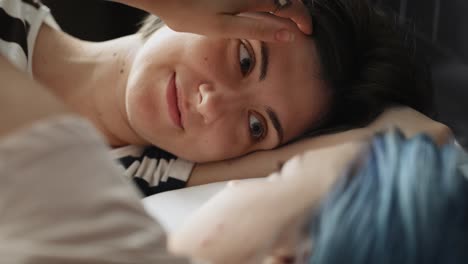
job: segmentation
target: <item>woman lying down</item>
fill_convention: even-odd
[[[468,169],[468,156],[452,143],[439,147],[427,136],[422,134],[408,139],[397,129],[389,132],[376,135],[370,142],[354,142],[305,153],[290,160],[277,172],[266,178],[245,182],[233,181],[204,205],[179,229],[170,237],[169,248],[175,253],[214,263],[412,263],[464,263],[468,258]]]

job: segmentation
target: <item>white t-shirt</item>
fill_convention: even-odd
[[[50,12],[49,8],[37,1],[33,0],[0,0],[0,54],[7,58],[9,61],[22,71],[27,72],[33,78],[32,67],[32,61],[34,49],[40,27],[44,23],[60,31],[60,29]],[[125,171],[125,175],[132,179],[139,188],[142,193],[147,196],[165,191],[183,188],[188,180],[194,164],[193,163],[179,158],[154,146],[125,146],[111,151],[111,156],[121,164]]]

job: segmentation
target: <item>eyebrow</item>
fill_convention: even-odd
[[[272,122],[273,126],[277,132],[279,142],[278,145],[280,145],[283,141],[284,135],[284,131],[282,126],[279,120],[278,116],[275,111],[271,108],[270,107],[266,107],[266,111],[271,122]]]
[[[269,61],[269,50],[267,45],[264,41],[260,41],[261,51],[261,61],[260,70],[259,81],[263,81],[266,77],[268,71]],[[282,126],[276,113],[273,109],[269,107],[265,107],[269,118],[274,127],[277,132],[279,145],[283,142],[284,135],[284,131]]]
[[[266,77],[268,71],[269,61],[269,51],[268,47],[266,43],[262,41],[260,41],[261,45],[261,61],[260,70],[259,81],[263,81]]]

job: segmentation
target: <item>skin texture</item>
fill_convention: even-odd
[[[172,252],[216,263],[243,263],[255,263],[271,254],[270,261],[284,257],[295,257],[300,258],[304,250],[296,250],[303,241],[302,236],[304,225],[309,218],[309,212],[318,205],[321,199],[330,189],[341,174],[355,157],[364,150],[368,144],[361,142],[343,144],[308,152],[293,158],[284,165],[281,171],[272,174],[267,178],[245,181],[234,181],[212,198],[187,220],[186,224],[170,236],[169,247]]]
[[[136,7],[157,15],[164,20],[167,25],[174,30],[182,32],[188,32],[215,37],[250,39],[261,40],[271,42],[293,42],[298,33],[290,30],[285,24],[277,23],[271,23],[254,17],[236,16],[240,13],[253,12],[267,12],[274,13],[276,17],[281,17],[293,21],[296,27],[306,34],[312,34],[312,28],[311,18],[309,13],[302,2],[298,0],[291,0],[290,4],[280,9],[276,5],[274,0],[199,0],[195,1],[179,0],[164,1],[162,0],[117,0],[119,2]]]
[[[289,5],[279,10],[273,1],[198,1],[194,2],[180,1],[165,1],[125,0],[120,2],[160,15],[171,27],[179,31],[207,34],[209,37],[172,31],[167,28],[161,30],[167,37],[145,43],[135,35],[99,43],[91,43],[74,38],[62,32],[55,32],[45,25],[41,28],[34,54],[33,67],[35,78],[49,88],[76,112],[88,118],[104,135],[112,146],[116,147],[131,144],[145,145],[153,144],[183,158],[198,162],[221,160],[240,156],[259,149],[271,149],[297,136],[315,123],[322,113],[327,100],[321,92],[322,87],[315,78],[319,73],[313,44],[309,44],[302,57],[284,51],[286,46],[265,35],[280,30],[294,34],[294,49],[290,46],[288,50],[297,50],[305,44],[305,33],[311,33],[310,16],[301,2],[295,0]],[[267,44],[272,54],[269,73],[261,90],[253,89],[253,77],[241,81],[240,74],[236,74],[236,39],[241,36],[276,42]],[[189,137],[180,137],[180,133],[169,128],[167,110],[166,89],[170,73],[180,69],[176,84],[181,86],[181,108],[186,111],[187,131],[191,131]],[[267,120],[266,107],[274,109],[285,130],[283,139],[279,142],[269,133],[262,142],[249,139],[248,123],[254,115],[256,123],[263,122],[264,130],[274,131],[272,123]],[[286,97],[284,87],[291,87],[301,90],[312,87],[311,93],[306,93],[301,97],[295,92]],[[199,122],[211,123],[219,115],[225,115],[224,111],[229,111],[230,116],[207,128],[200,128]],[[259,56],[261,44],[257,41],[250,48],[251,56]],[[248,11],[278,11],[274,14],[251,15],[239,14]],[[286,115],[284,110],[289,108],[293,101],[299,101],[298,106]],[[223,127],[222,139],[212,137],[215,130]],[[236,92],[235,99],[231,96],[240,87],[250,90],[250,94]],[[288,70],[301,65],[298,75],[289,74]],[[219,110],[217,105],[225,105],[225,101],[235,108]],[[304,98],[318,101],[309,108],[310,102],[305,102]],[[203,107],[196,109],[197,100],[203,100]],[[189,150],[186,145],[194,142],[199,142]],[[214,95],[220,93],[224,99],[209,99],[219,97]],[[250,105],[238,106],[240,100]],[[265,89],[273,83],[277,85],[271,89]],[[158,39],[160,31],[151,39]],[[198,70],[200,65],[205,65],[204,69]],[[293,39],[289,38],[286,42],[290,44]],[[281,84],[283,90],[277,93]],[[254,74],[259,74],[257,66]],[[206,96],[201,95],[197,93],[205,92]],[[297,117],[304,109],[308,110]],[[177,55],[170,58],[168,54]]]
[[[86,117],[104,134],[113,147],[131,144],[146,145],[153,144],[182,158],[198,162],[221,160],[240,156],[256,150],[272,149],[298,136],[318,122],[327,109],[328,92],[320,77],[320,69],[313,40],[301,33],[290,20],[287,27],[300,35],[294,43],[266,43],[270,54],[267,72],[263,81],[259,81],[261,58],[260,41],[243,40],[244,45],[241,49],[240,40],[208,37],[193,34],[176,32],[166,27],[159,30],[146,43],[137,34],[105,42],[93,43],[82,41],[45,26],[40,31],[33,62],[34,77],[51,89],[61,99],[74,110]],[[167,88],[170,78],[175,73],[184,130],[176,126],[169,117],[167,97]],[[274,109],[284,130],[284,135],[280,143],[266,108]],[[249,120],[253,117],[255,123],[262,123],[262,137],[251,137]],[[245,76],[241,70],[240,59],[251,59],[252,70],[243,66]],[[248,16],[274,21],[278,19],[270,15],[253,15]]]
[[[318,122],[327,109],[328,95],[327,89],[319,77],[320,69],[313,41],[303,34],[292,44],[262,44],[258,41],[214,38],[191,34],[175,32],[165,26],[155,33],[138,52],[132,65],[125,97],[125,108],[130,125],[144,140],[187,159],[197,161],[211,161],[235,157],[257,150],[272,149],[298,136]],[[176,126],[170,118],[166,97],[168,83],[174,72],[183,128]],[[262,140],[258,140],[250,134],[249,120],[252,116],[262,123],[265,134]],[[268,69],[264,80],[259,80],[262,54],[260,45],[265,45],[269,52]],[[251,56],[253,65],[251,71],[244,76],[241,72],[238,53],[248,51],[252,54],[242,53],[243,58]],[[279,135],[269,117],[266,106],[276,112],[285,134],[279,143]],[[246,45],[247,49],[242,48],[242,40]],[[290,24],[291,31],[295,28]]]

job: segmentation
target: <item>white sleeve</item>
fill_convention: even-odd
[[[40,121],[0,141],[0,255],[3,263],[32,263],[36,264],[75,263],[188,263],[187,261],[170,256],[166,250],[165,236],[159,224],[152,219],[144,210],[139,196],[134,187],[121,177],[122,171],[109,156],[109,150],[92,126],[81,118],[70,116],[63,116],[52,119]]]

